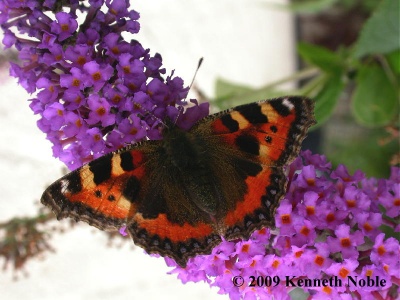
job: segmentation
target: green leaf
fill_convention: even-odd
[[[324,147],[324,152],[335,168],[339,164],[345,164],[351,174],[358,170],[362,170],[369,177],[388,178],[390,171],[390,159],[399,152],[399,145],[397,141],[392,141],[386,144],[379,144],[378,141],[382,139],[387,138],[387,134],[383,128],[368,129],[364,127],[347,124],[340,124],[337,130],[344,129],[348,131],[336,134],[337,138],[328,138]],[[348,119],[347,122],[351,122],[352,119]]]
[[[359,73],[356,79],[357,85],[352,97],[352,111],[357,121],[362,125],[370,127],[383,126],[389,124],[398,115],[399,107],[399,98],[396,90],[391,83],[383,69],[376,64],[372,65],[365,65],[360,68]]]
[[[295,13],[318,13],[327,9],[328,9],[338,2],[338,0],[310,0],[306,1],[299,1],[293,2],[293,0],[290,4],[286,5],[283,4],[284,7]],[[271,5],[278,6],[279,8],[279,4],[271,4]]]
[[[400,50],[398,50],[388,54],[385,56],[387,60],[389,65],[394,73],[398,75],[400,75]]]
[[[218,78],[215,85],[215,90],[216,98],[212,102],[215,106],[222,110],[227,108],[236,106],[242,104],[248,103],[275,97],[286,95],[288,93],[277,91],[269,86],[256,89],[243,85],[235,84],[225,80]]]
[[[219,77],[216,81],[215,86],[215,93],[217,98],[229,96],[233,96],[241,94],[252,91],[252,89],[251,88],[244,85],[242,85],[236,84],[220,78]]]
[[[344,66],[344,62],[340,56],[336,53],[331,51],[326,48],[310,44],[303,43],[299,43],[298,48],[299,53],[302,58],[310,64],[318,67],[328,73],[333,74],[338,74],[343,72]]]
[[[296,288],[289,292],[289,294],[291,299],[294,300],[307,300],[309,298],[309,294],[305,292],[304,291],[304,290],[300,288]]]
[[[327,76],[325,85],[322,88],[318,94],[314,97],[315,101],[315,117],[317,121],[317,126],[321,126],[332,114],[336,106],[338,100],[345,86],[340,76]]]
[[[354,55],[357,59],[368,54],[383,54],[388,53],[400,48],[400,28],[399,24],[400,14],[400,0],[383,0],[378,6],[376,10],[364,26],[361,32],[361,34],[357,42],[356,42]]]
[[[246,86],[233,83],[220,78],[217,78],[215,85],[215,91],[216,97],[213,101],[213,105],[214,105],[220,109],[226,109],[226,108],[238,105],[243,103],[235,103],[234,98],[247,93],[251,93],[252,89]]]

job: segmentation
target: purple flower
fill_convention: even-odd
[[[42,77],[36,83],[37,88],[40,89],[44,89],[37,93],[37,98],[44,104],[52,103],[57,100],[60,88],[59,87],[56,83],[50,81],[48,78]]]
[[[83,91],[84,88],[90,86],[90,81],[87,75],[80,69],[74,67],[70,69],[70,74],[62,74],[61,73],[59,83],[60,81],[60,86],[66,88],[74,88]]]
[[[73,87],[65,90],[63,95],[64,105],[66,109],[71,112],[75,113],[79,112],[79,108],[86,104],[86,100],[84,95],[80,89],[75,87]]]
[[[126,226],[124,226],[119,229],[119,233],[123,236],[127,236],[128,234],[126,231]]]
[[[233,276],[241,276],[249,280],[249,276],[261,277],[276,276],[282,281],[288,276],[300,285],[305,279],[328,279],[335,276],[342,281],[342,285],[314,286],[302,286],[303,290],[311,295],[313,299],[352,299],[354,293],[362,294],[362,298],[369,299],[384,298],[390,291],[396,294],[400,281],[400,248],[398,240],[383,234],[381,227],[383,220],[378,205],[369,205],[377,201],[389,208],[397,196],[394,187],[399,169],[393,167],[390,179],[367,179],[360,171],[351,176],[343,165],[333,171],[324,156],[313,155],[308,151],[304,151],[288,168],[288,180],[290,184],[275,216],[276,230],[262,229],[253,233],[249,240],[225,241],[213,249],[212,254],[197,256],[189,260],[185,270],[179,267],[170,259],[169,266],[176,266],[172,273],[179,274],[178,278],[184,278],[184,282],[204,280],[220,288],[219,293],[229,294],[231,299],[259,299],[276,298],[289,299],[289,293],[293,287],[282,285],[266,287],[248,286],[248,282],[240,287],[235,287],[232,282]],[[349,276],[353,278],[364,279],[368,276],[379,276],[388,283],[384,288],[376,285],[367,289],[345,285]]]
[[[292,239],[291,244],[293,245],[297,245],[301,246],[309,244],[313,244],[316,237],[316,233],[315,228],[312,222],[308,220],[304,220],[304,224],[296,224],[294,227],[296,233],[295,234]]]
[[[91,57],[93,54],[94,49],[88,45],[84,44],[77,44],[79,45],[70,46],[66,48],[64,55],[66,60],[70,61],[72,63],[71,66],[80,68],[84,66],[87,62],[91,61]]]
[[[252,259],[255,255],[262,254],[263,254],[265,250],[264,245],[260,244],[253,243],[250,239],[249,241],[243,241],[236,243],[235,248],[237,250],[235,250],[237,257],[239,261],[245,261],[249,259],[250,258],[252,263]]]
[[[129,143],[133,141],[139,141],[145,137],[146,136],[145,123],[135,114],[131,114],[133,115],[130,115],[129,119],[125,119],[120,122],[118,126],[118,130],[122,133],[122,138],[124,142]]]
[[[3,41],[7,48],[13,45],[18,49],[21,65],[11,64],[11,73],[29,93],[34,93],[30,106],[34,113],[39,115],[38,126],[53,144],[53,155],[60,158],[71,169],[76,168],[98,156],[144,139],[160,139],[163,125],[168,117],[178,126],[185,129],[190,128],[195,122],[208,114],[208,104],[194,105],[185,110],[188,103],[185,98],[188,91],[182,79],[173,76],[173,72],[168,76],[163,76],[166,72],[162,65],[162,57],[158,54],[150,56],[150,50],[144,48],[137,40],[126,41],[123,36],[127,32],[134,34],[139,30],[139,14],[130,8],[129,0],[90,0],[88,5],[82,1],[63,1],[45,0],[15,1],[5,0],[0,3],[0,24],[5,34]]]
[[[383,195],[379,197],[379,199],[380,203],[384,206],[386,210],[386,214],[390,217],[394,218],[400,216],[400,183],[395,183],[391,185],[390,185]]]
[[[353,222],[350,222],[354,225],[355,225],[357,224],[358,228],[362,231],[364,235],[369,237],[373,241],[379,233],[379,228],[382,224],[382,214],[378,213],[366,212],[362,212],[357,214],[356,215],[355,213]]]
[[[348,210],[352,212],[356,212],[360,210],[360,209],[363,210],[367,209],[370,205],[371,201],[366,194],[361,191],[358,190],[355,186],[351,185],[347,185],[344,189],[343,196],[339,195],[336,196],[336,200],[335,202],[337,207],[343,210]]]
[[[83,68],[89,76],[89,78],[90,86],[94,86],[93,87],[94,92],[98,92],[104,85],[106,81],[108,81],[113,74],[113,68],[109,65],[108,64],[101,66],[97,63],[95,61],[91,61],[84,64]]]
[[[51,130],[55,131],[59,130],[64,122],[64,108],[62,104],[55,102],[46,107],[46,108],[43,112],[43,116],[46,120],[50,121],[49,122]]]
[[[399,263],[399,258],[400,250],[399,241],[391,237],[384,241],[385,234],[381,233],[375,238],[375,243],[372,250],[371,257],[371,261],[374,263],[383,263],[390,265],[399,267],[400,261]]]
[[[339,224],[343,224],[344,220],[348,216],[348,212],[338,209],[336,206],[332,205],[332,201],[328,200],[323,200],[325,201],[321,201],[320,205],[318,207],[318,218],[319,222],[318,227],[320,229],[326,229],[324,228],[335,229]]]
[[[17,40],[14,34],[9,30],[5,30],[4,32],[4,36],[2,42],[6,49],[9,48],[17,42]]]
[[[82,145],[84,147],[92,150],[95,154],[95,158],[99,152],[101,155],[106,146],[105,145],[105,141],[103,140],[103,136],[99,128],[93,127],[95,128],[88,129],[83,140]]]
[[[65,137],[69,138],[76,137],[83,137],[88,129],[85,122],[80,116],[73,112],[70,111],[66,113],[65,118],[65,124],[66,124],[63,128],[63,132],[65,136]]]
[[[332,263],[330,267],[325,272],[329,275],[336,276],[345,282],[349,276],[354,277],[358,275],[355,271],[359,264],[358,260],[352,259],[344,259],[342,262],[338,263]],[[346,290],[345,284],[344,286],[338,287],[338,290],[342,292]],[[352,288],[349,289],[352,290]]]
[[[330,247],[331,252],[341,252],[343,259],[352,258],[358,258],[359,252],[358,254],[357,247],[364,243],[362,232],[357,230],[350,234],[350,226],[345,224],[341,224],[336,228],[335,233],[336,238],[331,236],[327,238],[327,242]]]
[[[51,29],[52,33],[58,35],[58,39],[60,42],[70,37],[75,32],[78,27],[78,24],[76,20],[69,14],[65,12],[57,12],[56,17],[57,21],[53,21],[51,24]]]
[[[106,99],[101,97],[96,94],[91,94],[88,98],[87,102],[89,107],[90,112],[89,113],[89,117],[86,121],[88,124],[93,125],[99,123],[101,124],[101,127],[105,127],[115,124],[115,115],[110,112],[110,105]]]
[[[115,59],[118,58],[120,64],[120,60],[125,56],[126,57],[131,57],[132,47],[130,44],[124,41],[119,41],[120,39],[120,35],[115,33],[109,33],[104,39],[103,43],[103,47],[106,52],[106,55]],[[144,55],[145,52],[143,48],[141,48],[142,50],[137,56],[133,55],[134,58],[137,59]]]

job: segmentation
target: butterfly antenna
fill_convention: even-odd
[[[189,92],[190,91],[192,87],[197,74],[201,66],[203,61],[203,57],[201,57],[198,62],[198,64],[194,74],[191,82],[189,86],[188,92],[184,100],[186,103]],[[183,109],[184,108],[180,107],[181,108],[174,121],[173,124],[177,124],[176,123],[180,115],[183,111]]]
[[[198,62],[198,64],[192,79],[191,84],[190,82],[188,93],[192,87],[193,84],[199,69],[200,69],[201,66],[203,61],[203,57],[201,57]],[[187,97],[188,96],[186,96],[185,101]]]

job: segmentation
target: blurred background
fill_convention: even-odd
[[[167,74],[172,70],[189,84],[195,72],[199,58],[203,57],[204,61],[196,77],[189,97],[211,102],[213,112],[240,104],[288,94],[305,95],[316,100],[316,115],[318,122],[304,145],[316,153],[324,154],[336,165],[343,163],[353,172],[359,168],[369,176],[387,177],[391,165],[399,164],[399,72],[399,1],[358,0],[316,0],[312,1],[260,0],[151,0],[146,1],[131,1],[131,7],[140,13],[141,31],[135,37],[143,46],[161,54]],[[31,98],[8,74],[8,60],[17,61],[17,53],[11,49],[0,52],[0,93],[2,97],[0,104],[0,155],[1,176],[0,245],[0,257],[9,259],[6,268],[0,275],[0,299],[93,299],[161,298],[166,299],[226,299],[204,283],[182,285],[175,275],[169,275],[163,259],[149,257],[131,243],[116,237],[110,241],[109,236],[84,224],[74,225],[73,231],[68,221],[52,223],[50,232],[48,223],[44,243],[35,255],[25,255],[21,249],[12,249],[14,240],[22,240],[26,234],[21,228],[30,228],[31,223],[40,223],[34,228],[41,229],[40,221],[34,218],[40,206],[38,202],[44,189],[63,174],[63,164],[52,157],[51,145],[36,127],[36,118],[29,109],[27,99]]]

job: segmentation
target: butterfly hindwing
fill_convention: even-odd
[[[286,180],[284,173],[281,167],[271,167],[263,166],[262,171],[256,176],[250,176],[246,178],[246,184],[248,188],[247,193],[240,199],[236,203],[236,208],[230,211],[223,220],[226,227],[224,235],[225,239],[230,240],[238,238],[248,239],[252,232],[263,227],[274,227],[275,223],[274,219],[275,211],[279,205],[280,200],[284,194],[285,190]]]
[[[197,254],[209,253],[213,247],[221,241],[221,237],[215,233],[214,227],[208,215],[202,211],[191,201],[190,196],[182,183],[184,179],[167,158],[163,152],[163,148],[159,148],[153,155],[151,161],[148,161],[145,167],[146,171],[146,180],[144,181],[138,198],[136,214],[130,219],[127,226],[127,230],[135,243],[143,248],[149,253],[156,253],[173,258],[180,266],[185,266],[189,257],[193,257]]]

